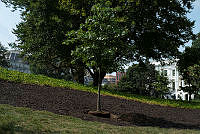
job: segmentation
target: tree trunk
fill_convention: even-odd
[[[101,111],[101,102],[100,93],[102,80],[101,79],[101,70],[99,67],[99,71],[98,84],[98,92],[97,105],[97,111]]]
[[[90,74],[93,79],[93,85],[94,87],[98,87],[99,75],[99,70],[95,68],[92,68],[93,72],[92,72],[90,68],[86,68]],[[106,72],[105,72],[101,70],[100,69],[101,73],[100,75],[101,83],[104,78],[106,74]]]
[[[95,75],[91,78],[93,78],[93,86],[96,87],[98,86],[99,75]]]
[[[84,68],[76,68],[78,69],[73,70],[75,69],[71,69],[72,74],[73,78],[73,80],[81,84],[84,84],[84,76],[85,72]]]
[[[85,72],[84,68],[80,68],[77,73],[78,73],[78,83],[85,85],[84,84],[84,78]]]
[[[100,75],[99,72],[99,70],[94,70],[93,77],[92,75],[93,81],[93,86],[96,87],[98,86],[99,81],[100,81],[101,83],[104,78],[106,74],[104,71],[103,73],[101,69],[100,71]],[[99,76],[100,76],[100,77],[99,78]],[[99,79],[100,79],[100,80],[99,80]]]

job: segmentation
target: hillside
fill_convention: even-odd
[[[52,78],[41,75],[39,75],[27,74],[15,71],[10,71],[6,69],[0,67],[0,79],[14,82],[26,84],[37,85],[43,86],[45,85],[53,87],[58,87],[71,89],[75,90],[86,91],[92,93],[97,93],[97,89],[95,88],[90,87],[82,85],[69,81],[68,81],[57,79]],[[166,106],[182,108],[199,109],[200,109],[200,102],[190,102],[184,101],[170,100],[154,98],[146,96],[142,96],[131,94],[124,93],[115,91],[103,90],[102,89],[101,94],[104,95],[113,96],[119,98],[125,99],[132,100],[144,103],[160,105],[161,106]]]
[[[0,82],[1,87],[0,92],[0,104],[7,104],[18,107],[26,107],[37,110],[43,110],[55,113],[56,114],[66,115],[80,118],[84,120],[95,121],[102,122],[115,125],[138,126],[149,126],[165,128],[194,129],[200,129],[200,119],[198,118],[200,115],[200,109],[186,109],[155,105],[151,104],[143,103],[131,100],[123,99],[118,98],[106,95],[102,96],[102,109],[118,116],[118,119],[112,119],[96,117],[91,115],[87,114],[88,110],[96,110],[96,94],[84,91],[74,90],[67,88],[63,88],[47,86],[43,86],[17,83],[6,81],[1,79]]]

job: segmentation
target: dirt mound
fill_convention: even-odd
[[[58,88],[47,86],[43,86],[23,84],[16,83],[0,80],[0,104],[9,104],[15,106],[22,107],[26,107],[38,110],[44,110],[52,112],[57,114],[68,115],[80,118],[85,120],[96,121],[107,123],[115,125],[126,125],[133,126],[131,125],[144,126],[150,126],[166,128],[173,128],[196,129],[200,129],[200,110],[194,109],[185,109],[168,107],[164,107],[156,105],[152,105],[129,100],[116,98],[109,96],[102,96],[102,109],[109,112],[117,118],[112,119],[93,116],[87,113],[90,110],[96,110],[96,100],[97,94],[91,93],[63,88]]]

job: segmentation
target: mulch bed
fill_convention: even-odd
[[[16,83],[0,80],[0,104],[7,104],[19,107],[26,107],[31,108],[37,110],[44,110],[52,112],[58,114],[67,115],[80,118],[84,120],[95,121],[102,122],[115,125],[126,126],[149,126],[165,128],[195,129],[200,129],[200,109],[186,109],[167,107],[142,103],[135,101],[117,98],[109,96],[102,96],[102,109],[111,113],[120,118],[117,119],[103,118],[90,115],[88,112],[90,110],[96,110],[96,102],[97,94],[63,88],[58,88],[47,86],[43,86],[23,84]]]

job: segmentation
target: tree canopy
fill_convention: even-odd
[[[9,67],[9,62],[7,58],[6,60],[6,55],[7,51],[5,47],[1,44],[1,41],[0,43],[0,65],[1,67],[5,67],[5,68]]]
[[[121,38],[118,41],[129,44],[129,58],[136,60],[142,59],[144,57],[154,58],[155,59],[166,58],[177,55],[179,46],[184,45],[184,43],[193,38],[192,28],[194,23],[187,18],[186,14],[191,11],[194,0],[181,0],[177,1],[161,0],[163,1],[155,0],[109,0],[78,0],[74,1],[62,0],[0,0],[15,9],[20,8],[23,20],[17,27],[14,32],[17,36],[19,41],[18,47],[26,54],[31,55],[30,57],[32,61],[38,62],[50,65],[56,69],[70,64],[72,58],[71,54],[71,50],[73,51],[82,43],[80,41],[73,45],[62,45],[66,34],[72,30],[75,31],[82,28],[80,24],[84,24],[93,14],[91,8],[95,5],[102,2],[106,2],[110,3],[110,8],[120,9],[120,12],[115,13],[116,19],[120,18],[123,24],[121,22],[121,28],[126,29],[126,34]],[[64,63],[58,67],[55,63]],[[78,65],[83,64],[79,60]],[[98,75],[94,75],[94,78],[98,78]],[[76,65],[74,68],[78,68]]]
[[[185,74],[187,77],[187,73],[185,71],[189,66],[193,66],[195,64],[200,64],[200,56],[199,58],[200,52],[200,37],[198,33],[197,35],[197,37],[194,41],[193,39],[192,46],[190,47],[186,47],[184,51],[185,52],[183,52],[179,55],[179,59],[178,64],[179,70],[183,76],[183,78]]]
[[[189,93],[189,95],[194,94],[192,93],[196,94],[198,93],[199,87],[198,83],[200,82],[199,80],[200,80],[196,75],[198,75],[198,71],[200,63],[200,56],[199,58],[200,52],[200,34],[197,34],[196,38],[197,39],[193,40],[192,45],[191,47],[186,47],[184,52],[179,56],[178,67],[179,70],[181,74],[183,79],[187,85],[188,86],[181,88],[185,91]]]
[[[42,73],[45,74],[52,74],[48,76],[57,76],[62,77],[61,74],[68,75],[69,72],[65,72],[70,68],[73,73],[77,71],[79,72],[78,75],[83,78],[78,78],[78,81],[83,82],[84,73],[83,66],[77,67],[76,64],[74,65],[71,64],[71,51],[76,46],[70,46],[62,45],[62,43],[68,30],[74,29],[79,27],[80,19],[79,21],[80,16],[75,14],[70,14],[70,12],[61,7],[59,0],[13,0],[9,1],[4,1],[7,5],[14,6],[14,8],[21,8],[21,13],[22,21],[18,24],[16,29],[14,29],[14,33],[18,39],[18,43],[15,47],[22,50],[22,54],[26,55],[27,59],[32,65],[38,68],[45,68],[48,73]],[[78,66],[81,65],[81,61],[79,61]]]
[[[122,91],[123,92],[128,92],[136,94],[152,96],[157,97],[162,97],[166,94],[169,93],[169,89],[168,86],[169,82],[167,78],[161,73],[155,70],[155,66],[150,64],[150,63],[147,62],[145,63],[134,64],[130,67],[129,67],[127,72],[125,76],[119,81],[118,86],[118,90]]]

